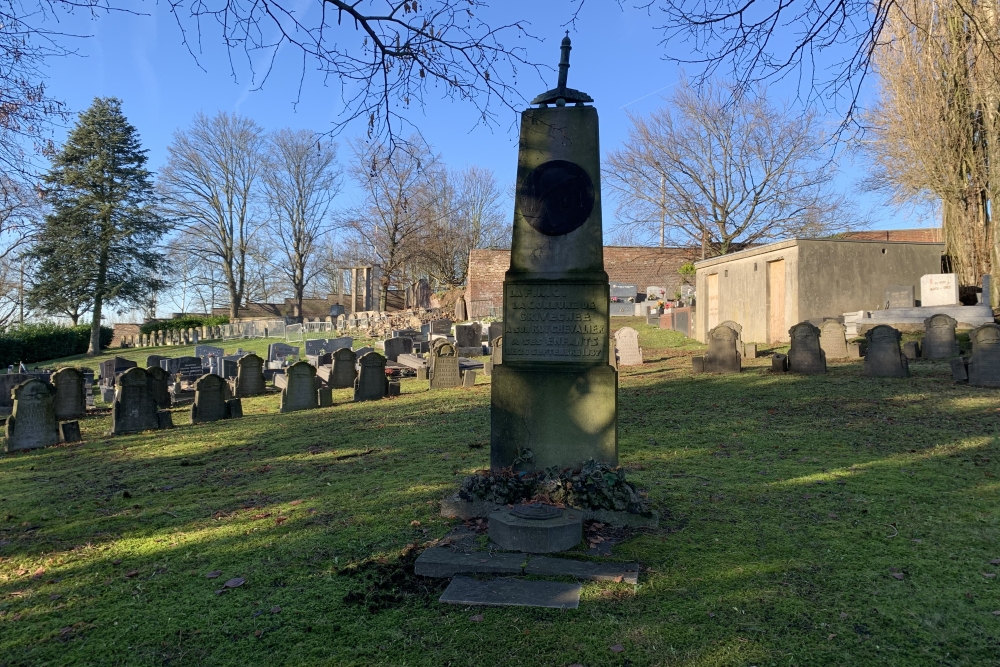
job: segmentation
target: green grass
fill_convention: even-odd
[[[470,390],[427,391],[424,383],[404,379],[401,398],[352,405],[347,391],[336,392],[334,408],[277,415],[277,395],[245,400],[245,419],[125,437],[108,437],[109,416],[95,416],[83,421],[86,443],[6,456],[0,460],[0,660],[3,665],[735,665],[997,665],[1000,657],[1000,583],[990,559],[1000,558],[1000,404],[996,390],[955,385],[946,362],[913,362],[910,380],[864,378],[860,362],[832,362],[826,376],[771,375],[768,359],[757,359],[739,376],[691,376],[689,357],[703,346],[624,318],[613,323],[637,327],[648,364],[622,370],[619,401],[621,461],[663,516],[662,524],[616,547],[616,556],[643,564],[639,585],[585,583],[578,611],[454,607],[435,603],[436,593],[415,594],[375,614],[342,598],[369,585],[345,567],[362,563],[392,563],[407,544],[442,537],[451,523],[439,517],[438,500],[454,491],[462,476],[488,464],[489,378]],[[230,577],[244,577],[247,583],[221,596],[213,593]],[[174,423],[188,422],[184,410],[175,411]]]

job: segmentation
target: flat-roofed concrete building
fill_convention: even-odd
[[[891,232],[872,233],[873,238],[794,239],[761,246],[695,263],[697,299],[695,337],[705,343],[708,331],[724,321],[732,320],[742,325],[742,339],[747,342],[768,343],[787,342],[789,328],[800,321],[840,317],[845,313],[884,308],[885,289],[890,285],[913,285],[915,299],[920,301],[920,279],[922,275],[940,273],[944,243],[929,241],[900,241],[878,240],[878,233],[893,239]]]

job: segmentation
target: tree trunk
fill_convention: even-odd
[[[99,260],[98,273],[95,288],[90,340],[87,356],[95,356],[100,354],[101,315],[102,313],[103,299],[106,282],[108,258],[107,249],[103,249]]]

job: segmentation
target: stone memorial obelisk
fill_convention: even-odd
[[[493,472],[512,467],[520,471],[537,471],[551,466],[576,467],[590,459],[617,465],[617,371],[609,362],[609,285],[603,262],[598,115],[589,95],[566,87],[571,46],[569,36],[562,40],[558,87],[536,97],[522,115],[510,269],[505,273],[503,363],[495,367],[492,374],[491,465]]]

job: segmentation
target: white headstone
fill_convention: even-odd
[[[959,288],[956,274],[928,274],[921,277],[920,283],[921,301],[921,306],[943,306],[959,304]]]
[[[643,363],[641,347],[639,347],[638,334],[635,329],[628,327],[623,327],[616,332],[615,336],[617,349],[619,360],[619,366],[627,366],[640,365]]]

